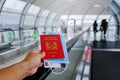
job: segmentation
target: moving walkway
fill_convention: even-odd
[[[67,42],[67,49],[69,54],[70,62],[68,69],[62,74],[58,75],[53,74],[49,68],[47,69],[46,69],[43,67],[39,68],[36,74],[35,74],[24,79],[25,80],[60,80],[58,79],[67,80],[118,80],[120,79],[119,74],[120,73],[119,66],[120,68],[119,61],[119,51],[120,46],[119,45],[120,41],[108,41],[104,40],[100,41],[92,41],[91,44],[88,44],[88,41],[83,40],[83,34],[80,34],[75,37]],[[29,47],[28,49],[30,49]]]

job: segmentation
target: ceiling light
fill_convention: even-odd
[[[75,1],[73,0],[67,0],[71,2],[71,1]]]
[[[101,5],[97,4],[95,4],[94,7],[101,7]]]

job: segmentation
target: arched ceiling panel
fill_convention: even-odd
[[[108,14],[105,9],[109,6],[108,5],[113,1],[111,0],[103,0],[105,1],[99,0],[35,0],[33,4],[49,10],[53,12],[55,12],[60,15],[65,14],[72,13],[70,14],[74,15],[78,14],[81,15],[85,13],[89,15],[89,14],[92,15],[93,13],[93,15],[97,14],[95,15],[100,14],[103,10],[105,11],[101,14]],[[23,0],[21,1],[25,1],[28,2],[32,0]],[[94,6],[92,7],[91,8],[90,10],[89,7],[91,6]],[[72,10],[70,13],[70,9]],[[88,10],[88,12],[85,11]]]
[[[43,8],[47,8],[48,7],[53,3],[54,3],[55,0],[35,0],[33,4],[39,6]],[[49,8],[49,10],[50,10],[50,9]]]
[[[87,10],[89,11],[85,14],[92,15],[98,15],[104,11],[104,8],[102,7],[96,7],[93,5],[90,10]]]
[[[85,13],[90,6],[90,5],[85,6],[84,4],[81,4],[81,5],[73,5],[74,6],[66,7],[66,9],[61,8],[61,9],[58,9],[58,11],[57,11],[58,12],[58,11],[61,11],[61,14],[64,14],[67,15],[67,14],[71,14],[71,15],[82,15],[85,14]],[[83,8],[86,7],[86,9]],[[68,12],[68,10],[70,11]],[[62,10],[61,10],[62,9]],[[70,10],[69,9],[70,9]],[[60,12],[59,13],[60,13]]]

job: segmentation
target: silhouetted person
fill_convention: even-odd
[[[106,35],[107,28],[108,26],[108,21],[107,23],[106,19],[104,19],[101,21],[101,25],[100,28],[101,32],[104,32],[104,35]],[[102,31],[102,30],[103,30],[104,31]]]
[[[96,19],[93,24],[93,29],[95,35],[97,31],[97,27],[98,25]]]

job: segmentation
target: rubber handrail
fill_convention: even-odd
[[[13,38],[10,42],[6,43],[0,44],[0,48],[2,48],[6,46],[7,45],[11,45],[11,44],[15,39],[15,34],[14,30],[13,30],[10,28],[0,28],[0,32],[11,31],[12,31],[14,37]]]

